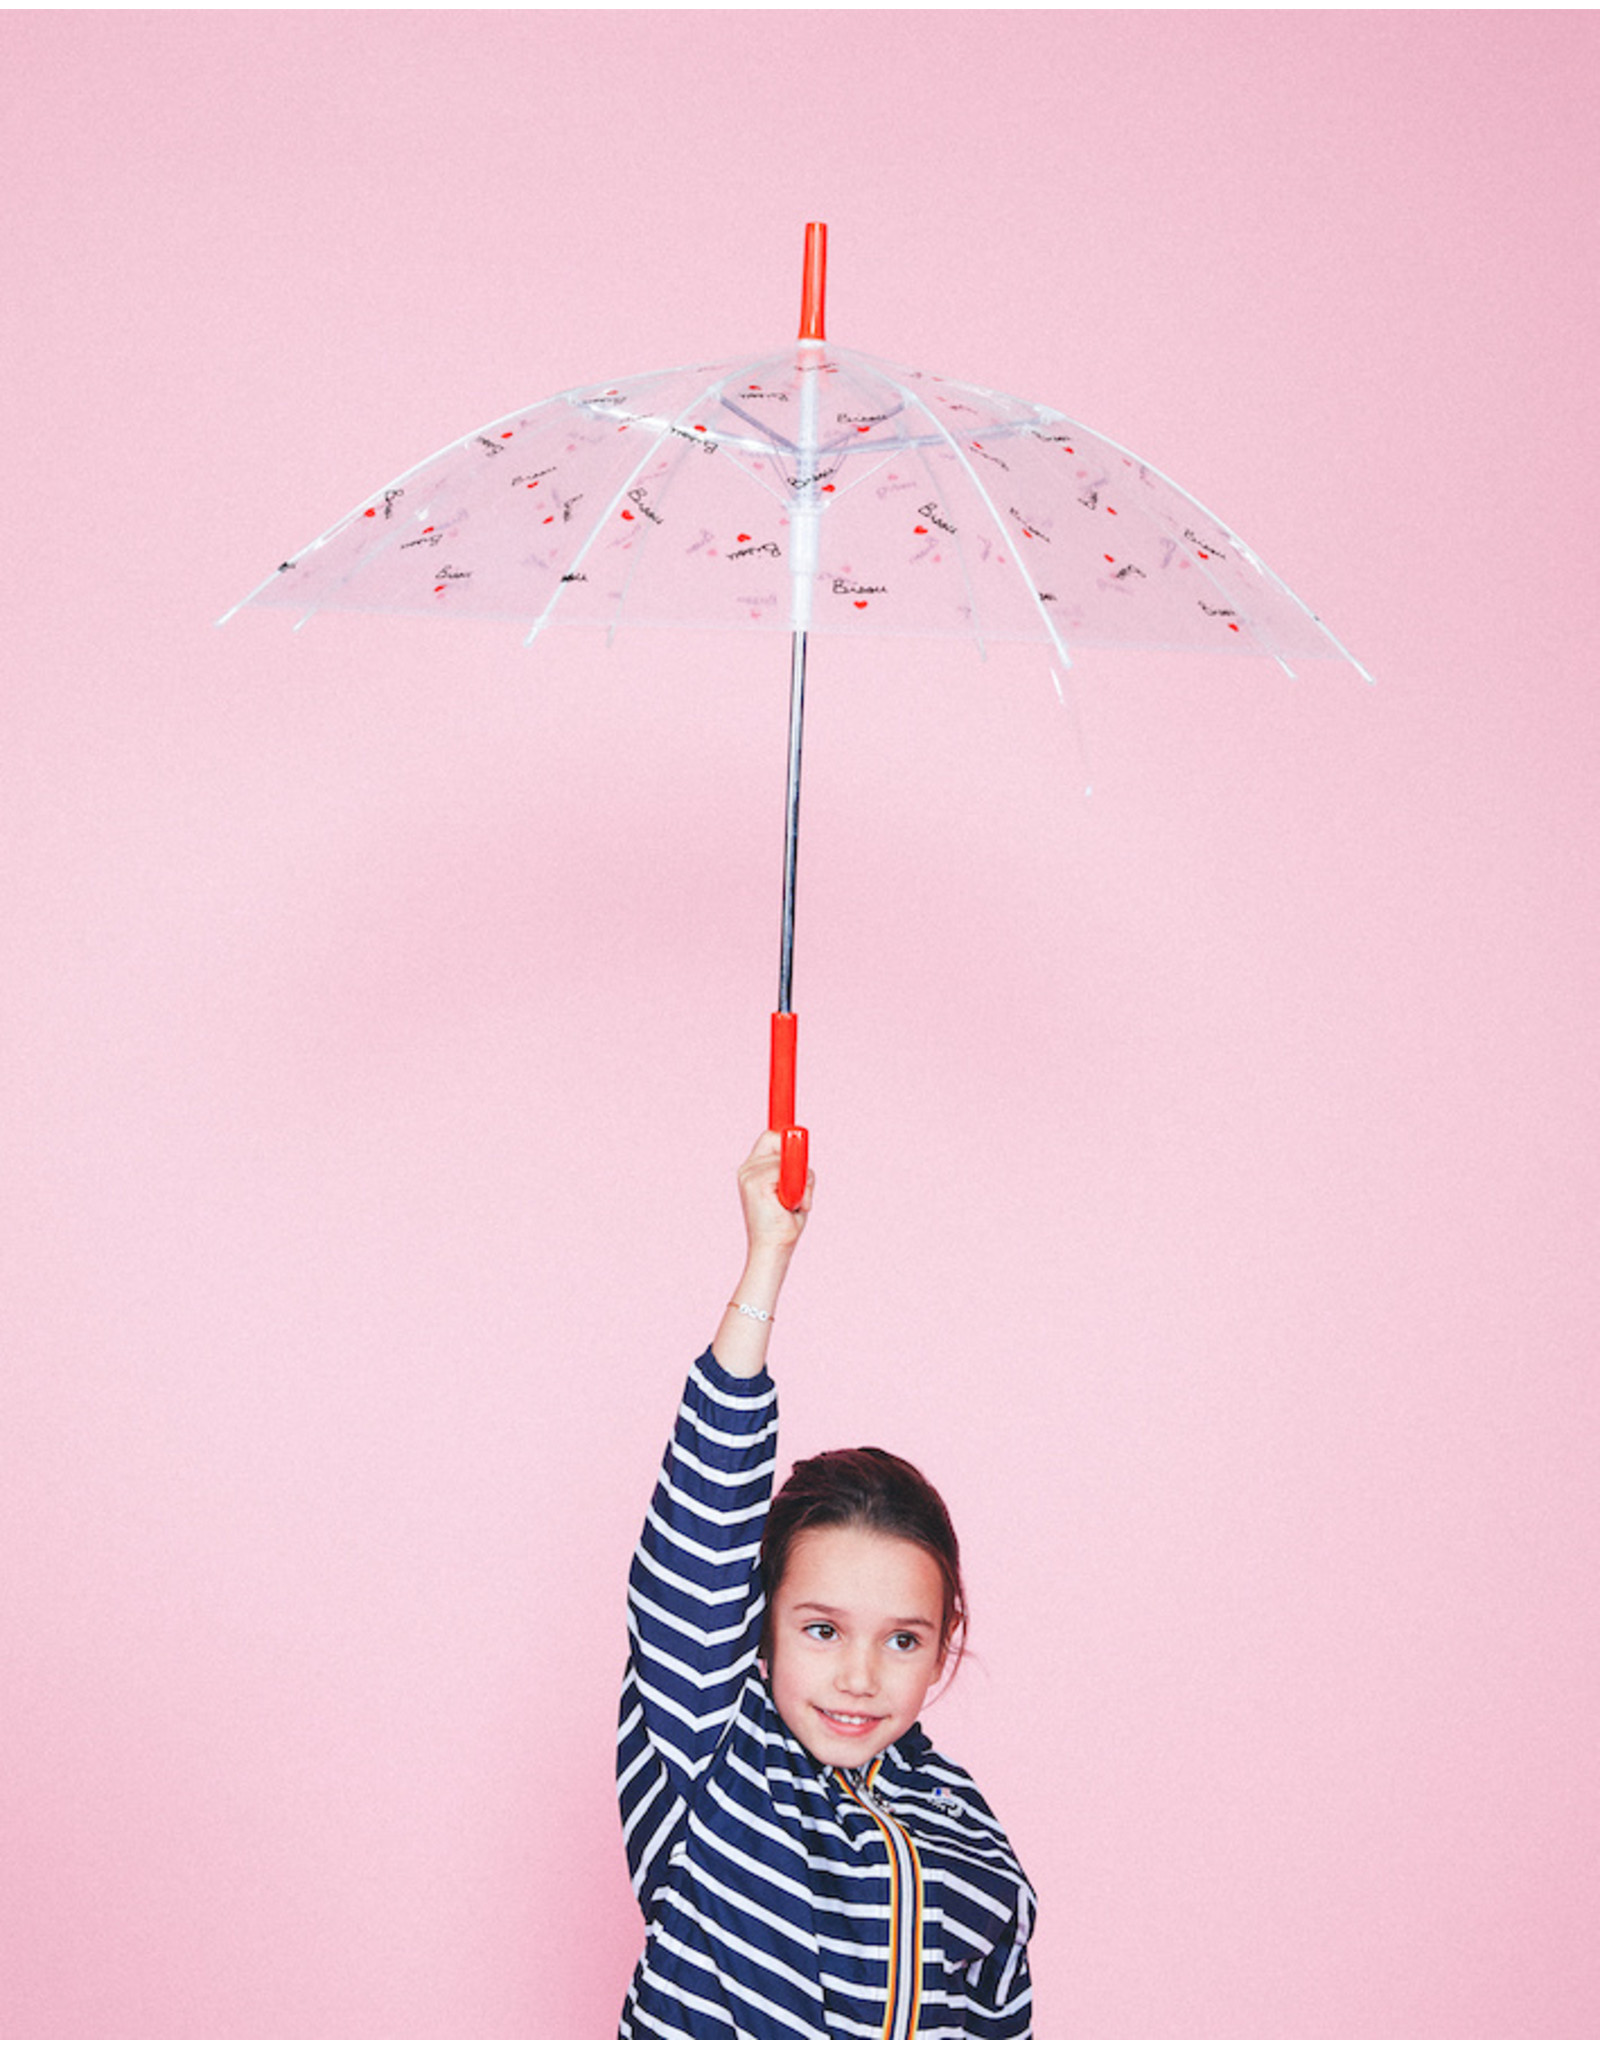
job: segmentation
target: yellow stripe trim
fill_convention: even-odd
[[[920,1858],[908,1830],[878,1810],[853,1787],[841,1768],[835,1765],[836,1776],[848,1795],[861,1805],[882,1832],[887,1846],[890,1886],[890,1937],[883,2039],[892,2039],[895,2013],[900,2001],[902,1958],[900,1860],[896,1852],[896,1839],[902,1844],[908,1858],[912,1881],[910,1924],[912,1932],[910,1967],[912,1971],[907,2033],[903,2038],[916,2039],[921,2010],[924,1886]],[[872,1763],[863,1781],[863,1789],[871,1788],[883,1760],[881,1755]]]

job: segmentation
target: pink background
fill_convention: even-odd
[[[1589,2035],[1597,2029],[1597,1088],[1594,15],[953,12],[27,15],[4,22],[6,491],[3,1310],[0,2022],[22,2035],[609,2035],[637,1944],[608,1783],[625,1562],[679,1380],[738,1271],[733,1169],[760,1120],[773,985],[785,650],[780,639],[569,638],[372,620],[210,622],[285,554],[451,435],[571,383],[779,343],[794,330],[802,222],[830,221],[832,337],[1057,405],[1136,449],[1218,509],[1380,678],[1187,658],[1086,657],[1074,673],[1096,793],[1037,654],[828,644],[813,666],[797,1003],[822,1194],[777,1343],[790,1451],[886,1439],[945,1485],[969,1550],[978,1653],[930,1726],[988,1787],[1042,1893],[1037,2016],[1043,2035]]]

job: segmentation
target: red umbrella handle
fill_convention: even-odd
[[[808,1130],[795,1125],[795,1082],[797,1017],[791,1012],[772,1013],[768,1128],[782,1135],[782,1149],[778,1187],[779,1201],[791,1211],[798,1208],[805,1195],[808,1164]]]

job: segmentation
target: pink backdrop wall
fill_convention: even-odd
[[[7,151],[4,1052],[0,2021],[22,2035],[608,2035],[637,1942],[608,1786],[626,1554],[681,1374],[738,1271],[732,1170],[759,1121],[773,972],[785,652],[777,640],[545,641],[376,621],[211,620],[361,493],[480,420],[570,383],[780,341],[793,330],[802,221],[831,222],[833,337],[1060,406],[1130,444],[1220,510],[1380,676],[1090,656],[1075,671],[1096,794],[1035,655],[831,648],[814,664],[798,985],[821,1196],[780,1332],[789,1450],[888,1439],[946,1485],[970,1553],[979,1653],[931,1725],[990,1789],[1043,1893],[1037,2018],[1043,2035],[1587,2035],[1597,2030],[1596,1394],[1595,17],[1585,14],[644,13],[11,15],[0,28]]]

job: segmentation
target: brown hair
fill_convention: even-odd
[[[760,1572],[766,1603],[760,1648],[762,1656],[770,1656],[773,1609],[795,1539],[810,1529],[838,1526],[863,1528],[914,1543],[926,1552],[938,1567],[942,1581],[941,1652],[947,1655],[959,1637],[956,1664],[964,1650],[967,1615],[958,1541],[944,1500],[922,1473],[907,1461],[873,1446],[829,1452],[798,1462],[771,1504],[761,1543]]]

